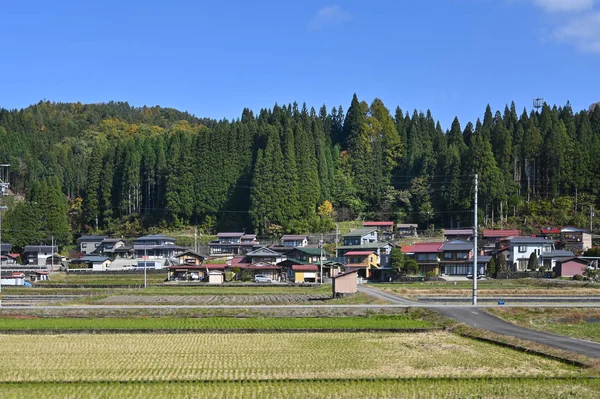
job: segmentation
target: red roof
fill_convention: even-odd
[[[402,246],[401,248],[401,252],[404,253],[414,253],[415,247],[416,246]]]
[[[231,259],[230,264],[233,267],[237,265],[250,263],[248,259],[244,257],[242,257],[236,256]]]
[[[393,222],[387,221],[367,221],[363,222],[363,224],[364,227],[380,226],[393,226]]]
[[[206,269],[211,270],[224,270],[227,266],[227,264],[205,264],[203,265]]]
[[[432,242],[428,243],[415,243],[413,252],[416,253],[434,253],[441,252],[440,248],[445,243],[439,242]]]
[[[346,253],[345,252],[345,256],[366,256],[370,255],[374,253],[374,251],[350,251]]]
[[[560,234],[561,232],[561,228],[553,228],[547,227],[549,228],[542,228],[541,230],[541,234]]]
[[[517,230],[483,230],[483,237],[486,238],[500,238],[514,236],[519,236],[521,231]]]
[[[293,271],[306,272],[317,272],[318,270],[318,266],[313,264],[307,264],[305,265],[293,265],[292,268]]]

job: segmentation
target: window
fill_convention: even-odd
[[[521,245],[519,246],[518,247],[518,251],[521,253],[527,252],[527,246]]]
[[[445,252],[444,255],[444,259],[447,260],[451,260],[452,258],[452,253],[450,252]]]
[[[417,254],[416,256],[416,260],[419,261],[423,261],[427,260],[427,254]]]
[[[459,259],[468,259],[468,252],[457,252],[456,254],[456,258]]]
[[[437,261],[437,254],[429,254],[428,256],[428,260],[435,261]]]

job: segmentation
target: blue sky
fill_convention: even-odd
[[[398,105],[406,111],[430,109],[446,129],[456,114],[463,125],[482,116],[488,102],[495,110],[514,100],[520,112],[534,97],[543,96],[548,103],[563,105],[569,99],[576,111],[600,100],[600,0],[496,0],[346,1],[342,0],[270,1],[126,1],[5,1],[0,12],[0,34],[3,49],[0,64],[0,107],[20,108],[44,99],[63,102],[102,102],[112,100],[128,101],[131,105],[159,105],[188,111],[202,117],[236,119],[245,106],[257,110],[277,103],[305,102],[310,106],[348,106],[355,91],[362,101],[380,97],[391,111]]]

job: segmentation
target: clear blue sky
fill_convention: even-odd
[[[497,110],[514,99],[520,111],[539,95],[549,103],[563,105],[569,99],[576,111],[600,100],[600,0],[469,0],[373,1],[316,0],[294,1],[153,1],[4,1],[0,13],[0,36],[3,50],[0,62],[0,107],[21,108],[43,99],[62,102],[103,102],[117,99],[135,105],[159,105],[188,111],[198,116],[236,119],[245,106],[255,110],[295,101],[317,108],[323,104],[348,107],[354,91],[367,102],[379,96],[391,111],[399,104],[404,110],[429,109],[446,129],[456,114],[463,125],[482,116],[487,103]]]

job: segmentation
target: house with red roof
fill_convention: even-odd
[[[420,271],[421,274],[432,273],[439,274],[439,257],[441,252],[441,248],[444,243],[442,242],[428,242],[426,243],[417,243],[411,246],[405,246],[401,248],[402,252],[416,260],[419,265]]]

